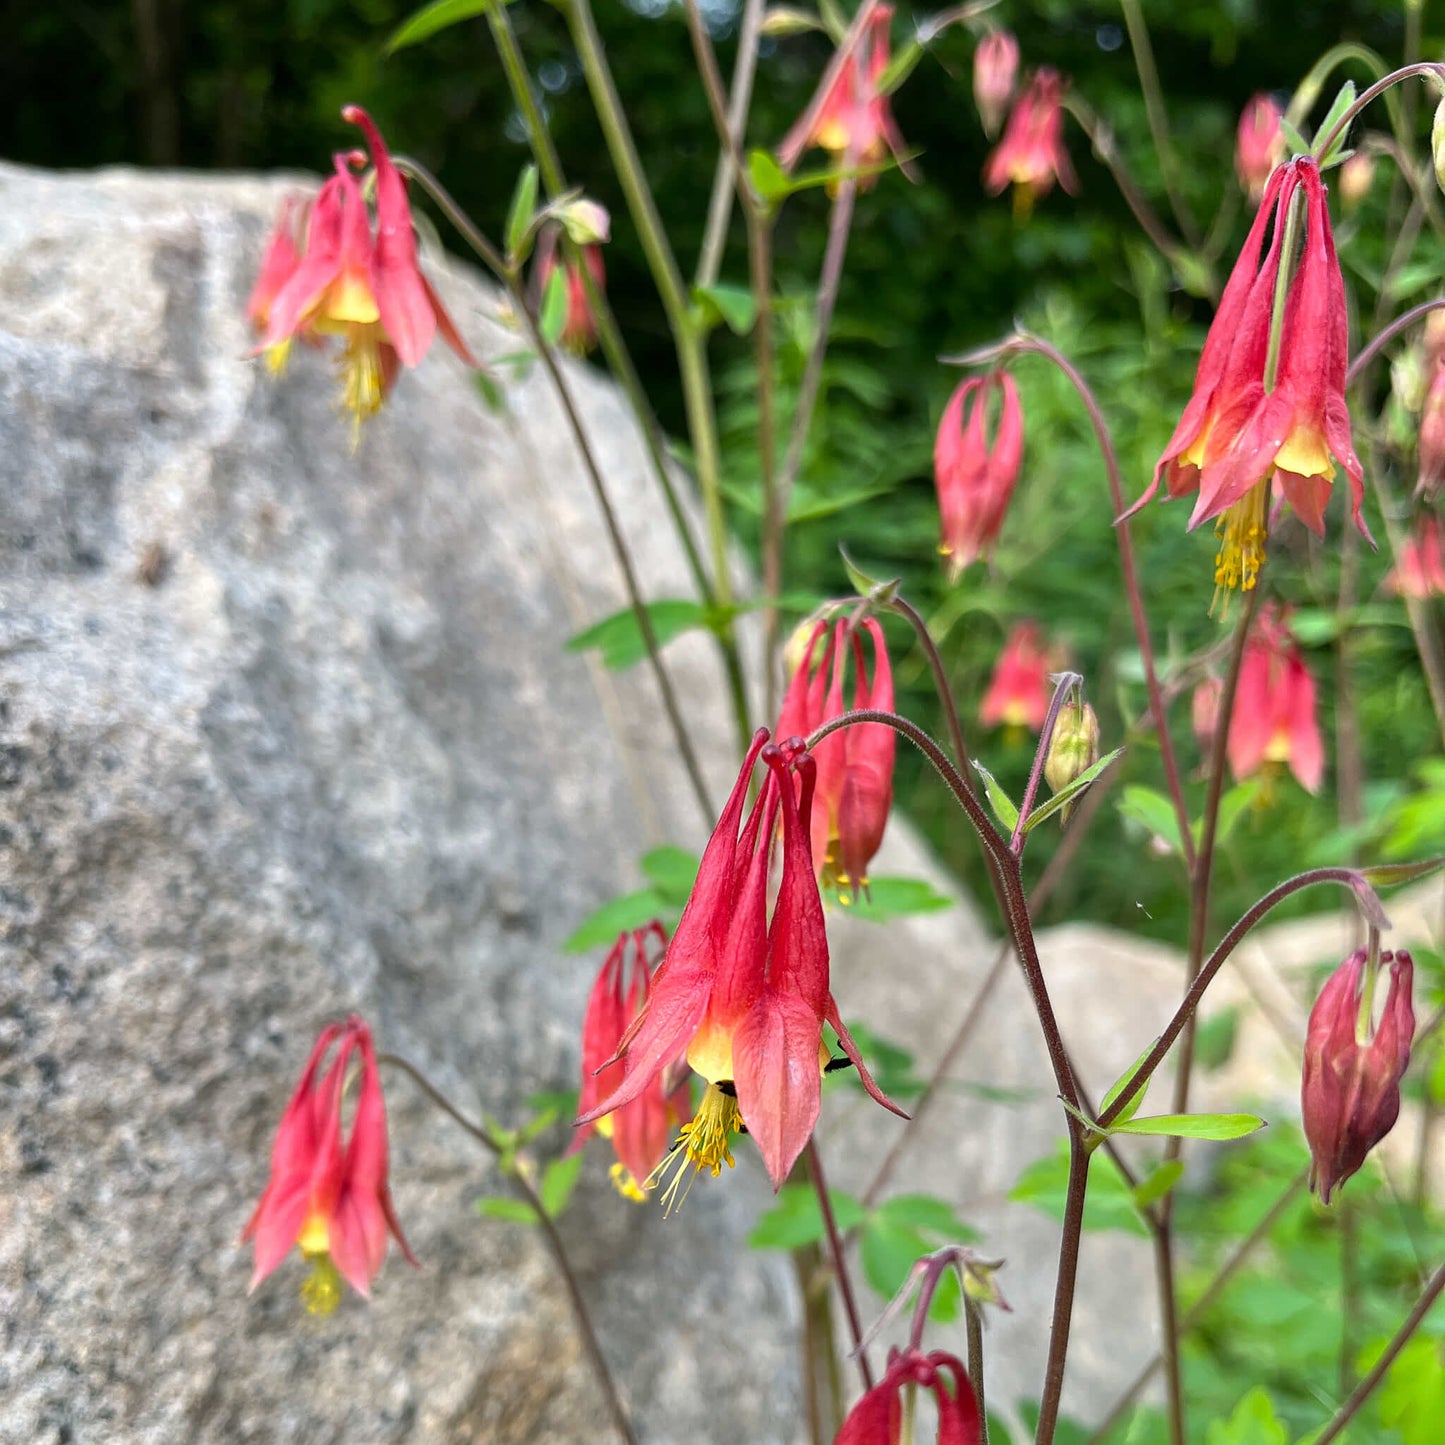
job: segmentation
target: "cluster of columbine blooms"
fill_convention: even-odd
[[[718,1176],[741,1132],[751,1135],[775,1188],[788,1176],[819,1118],[823,1072],[850,1063],[875,1100],[901,1114],[871,1078],[833,998],[821,886],[847,901],[863,890],[891,808],[894,732],[865,722],[804,742],[842,714],[850,662],[854,708],[893,709],[892,673],[879,622],[827,613],[804,625],[790,647],[791,677],[775,736],[758,731],[702,858],[697,880],[671,940],[659,924],[620,937],[597,974],[583,1024],[583,1074],[574,1150],[595,1132],[612,1142],[618,1190],[635,1199],[660,1186],[670,1208],[703,1168]],[[1190,525],[1217,520],[1216,588],[1254,588],[1264,561],[1272,494],[1318,533],[1337,466],[1349,476],[1353,519],[1361,531],[1362,478],[1344,399],[1346,328],[1344,293],[1319,171],[1308,156],[1284,161],[1280,108],[1263,95],[1240,118],[1236,168],[1260,207],[1205,342],[1192,396],[1139,504],[1165,483],[1170,496],[1199,492]],[[293,341],[341,340],[345,403],[358,422],[378,409],[401,367],[418,365],[438,330],[465,362],[476,365],[419,265],[405,182],[366,112],[346,108],[369,144],[371,175],[360,151],[335,156],[334,174],[310,200],[285,199],[247,310],[271,365],[280,371]],[[305,1297],[318,1312],[335,1308],[343,1279],[366,1297],[393,1237],[414,1264],[390,1200],[385,1112],[372,1033],[357,1016],[322,1030],[277,1130],[270,1180],[242,1238],[255,1240],[254,1289],[296,1245],[313,1266]],[[1327,980],[1309,1017],[1301,1101],[1312,1158],[1311,1184],[1326,1202],[1395,1123],[1414,1029],[1411,957],[1359,949]],[[953,579],[995,545],[1021,465],[1024,419],[1013,378],[997,373],[960,384],[945,410],[935,448],[942,544]],[[1324,763],[1312,681],[1283,609],[1262,607],[1245,645],[1225,753],[1237,780],[1286,763],[1307,790],[1321,786]],[[1075,185],[1062,140],[1062,78],[1039,68],[1015,100],[1019,47],[1007,32],[992,32],[977,46],[974,82],[980,117],[991,136],[1013,104],[984,180],[995,193],[1012,181],[1021,213],[1054,184]],[[889,65],[890,7],[880,5],[826,74],[817,99],[779,150],[786,164],[814,145],[863,171],[906,156],[880,82]],[[939,1445],[976,1445],[980,1411],[961,1361],[921,1347],[922,1302],[912,1338],[844,1421],[837,1445],[895,1445],[902,1437],[905,1388],[928,1388],[936,1401]],[[1048,675],[1062,659],[1033,623],[1013,627],[980,710],[984,724],[1041,729],[1049,706]],[[1429,337],[1420,442],[1420,493],[1430,500],[1445,480],[1445,330]],[[1057,718],[1047,777],[1056,791],[1098,755],[1098,722],[1078,700]],[[1399,557],[1392,586],[1413,597],[1445,591],[1439,524],[1427,513]],[[584,352],[598,336],[580,265],[602,286],[601,252],[591,244],[567,259],[564,346]],[[1194,729],[1207,750],[1219,725],[1220,682],[1207,677],[1194,694]],[[544,235],[536,281],[540,296],[560,263]],[[1342,174],[1346,197],[1369,186],[1367,169]],[[769,878],[779,844],[782,870],[769,918]],[[1372,1004],[1385,966],[1390,986],[1377,1023]],[[751,810],[745,802],[759,760],[767,770]],[[846,1057],[830,1059],[823,1026],[833,1028]],[[689,1071],[705,1083],[694,1109]]]

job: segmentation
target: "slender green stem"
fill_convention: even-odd
[[[1329,1445],[1341,1435],[1382,1380],[1396,1358],[1410,1340],[1445,1288],[1445,1263],[1436,1269],[1420,1299],[1390,1341],[1374,1366],[1362,1379],[1325,1430],[1313,1440],[1312,1445]]]
[[[1403,332],[1409,329],[1431,312],[1445,306],[1445,297],[1437,297],[1418,305],[1396,318],[1373,337],[1360,351],[1351,362],[1346,375],[1346,387],[1353,385],[1382,349]]]
[[[1364,91],[1323,137],[1317,137],[1312,152],[1317,156],[1327,155],[1337,139],[1346,132],[1355,119],[1372,101],[1395,85],[1413,76],[1433,75],[1439,79],[1445,79],[1445,64],[1437,62],[1415,62],[1401,67],[1387,75]]]
[[[1138,70],[1148,121],[1164,187],[1177,222],[1190,245],[1196,248],[1200,245],[1200,234],[1180,190],[1180,165],[1169,131],[1164,98],[1148,32],[1139,0],[1121,0],[1121,6]]]
[[[707,524],[714,588],[720,606],[732,605],[732,584],[728,567],[726,523],[722,505],[720,456],[712,391],[703,337],[691,313],[689,298],[638,156],[597,31],[589,0],[563,0],[572,35],[603,133],[674,337],[685,406]]]
[[[757,61],[764,0],[744,0],[731,92],[728,99],[726,129],[728,141],[718,159],[695,279],[696,287],[710,287],[718,278],[731,212],[735,176],[746,169],[738,165]]]
[[[601,1346],[577,1278],[560,1235],[541,1198],[523,1167],[508,1171],[509,1180],[534,1215],[565,1288],[569,1302],[588,1359],[619,1437],[628,1445],[638,1445],[638,1440]],[[462,1114],[418,1068],[401,1056],[385,1053],[377,1055],[377,1063],[404,1072],[436,1108],[441,1111],[497,1158],[504,1156],[503,1146],[491,1131]]]

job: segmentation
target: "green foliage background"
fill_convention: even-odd
[[[822,596],[847,590],[834,548],[842,538],[875,575],[897,574],[939,627],[967,719],[1011,620],[1034,615],[1068,644],[1101,711],[1107,745],[1143,707],[1098,453],[1075,397],[1041,361],[1018,366],[1027,416],[1026,470],[995,562],[948,589],[936,561],[931,435],[956,374],[935,359],[999,337],[1017,316],[1065,348],[1097,388],[1114,429],[1129,487],[1142,487],[1187,395],[1209,305],[1186,293],[1144,239],[1072,120],[1066,138],[1082,183],[1078,199],[1054,190],[1022,224],[978,183],[987,148],[970,99],[972,37],[957,27],[936,43],[894,101],[903,135],[920,152],[921,186],[890,173],[860,200],[804,491],[822,502],[871,491],[871,500],[797,524],[788,542],[787,591]],[[92,5],[82,26],[62,6],[26,9],[0,62],[11,104],[0,118],[0,152],[55,167],[149,160],[195,166],[323,168],[328,150],[353,142],[337,111],[349,99],[369,105],[394,144],[427,162],[494,234],[526,151],[483,21],[474,19],[387,58],[383,42],[414,7],[409,0],[313,0],[183,7],[175,0]],[[1379,0],[1306,7],[1156,2],[1146,5],[1189,205],[1203,225],[1223,212],[1221,278],[1246,223],[1231,165],[1233,128],[1243,101],[1260,89],[1287,95],[1322,51],[1346,38],[1396,57],[1405,37],[1402,7]],[[678,5],[670,0],[601,1],[597,16],[648,171],[685,270],[696,255],[716,148]],[[511,6],[570,175],[613,210],[616,237],[608,252],[609,288],[663,422],[683,431],[668,333],[594,120],[562,17],[543,2]],[[1122,152],[1161,214],[1167,215],[1122,15],[1113,4],[1001,3],[993,14],[1022,34],[1025,64],[1055,64],[1113,128]],[[1353,691],[1366,743],[1367,798],[1380,832],[1405,763],[1438,749],[1402,608],[1391,602],[1357,642]],[[1082,914],[1178,938],[1183,916],[1179,868],[1171,861],[1139,862],[1146,839],[1109,809],[1052,907],[1056,916]],[[1310,800],[1288,779],[1234,831],[1220,875],[1220,906],[1234,913],[1283,873],[1341,856],[1333,797]],[[1220,639],[1209,617],[1213,538],[1183,536],[1184,505],[1151,509],[1136,526],[1155,629],[1176,657]],[[828,202],[816,191],[788,203],[777,237],[784,401],[801,371]],[[750,345],[721,332],[715,342],[728,483],[740,532],[750,535],[756,487]],[[766,42],[749,142],[774,145],[807,101],[829,49],[821,35]],[[1333,608],[1341,512],[1332,509],[1330,543],[1319,548],[1294,526],[1281,533],[1269,579],[1278,592],[1306,608]],[[980,858],[941,793],[905,751],[897,794],[953,866],[981,885]],[[1368,309],[1395,211],[1387,175],[1339,237]],[[1018,784],[1028,764],[1027,741],[976,735],[974,745],[1006,783]],[[905,709],[936,723],[927,677],[916,654],[901,661]],[[1311,661],[1327,700],[1334,661],[1329,620],[1317,614]],[[709,7],[725,70],[730,66],[735,5]],[[1128,778],[1157,783],[1150,741],[1136,737]],[[1445,258],[1426,232],[1418,277],[1440,275]],[[747,279],[738,222],[722,279]],[[1371,598],[1387,560],[1364,557],[1359,593]],[[893,26],[897,44],[927,11],[904,9]],[[1427,13],[1424,49],[1437,54],[1445,32]],[[1185,700],[1177,710],[1187,766],[1194,767]],[[1427,810],[1425,843],[1440,836],[1439,808]]]

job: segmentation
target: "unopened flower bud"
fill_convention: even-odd
[[[1419,472],[1417,495],[1433,499],[1445,483],[1445,357],[1435,363],[1434,372],[1424,399],[1420,417],[1418,450],[1419,460]]]
[[[764,14],[759,29],[760,36],[768,37],[786,37],[824,28],[817,17],[802,9],[778,6],[769,8]]]
[[[985,1259],[965,1248],[958,1248],[956,1264],[965,1294],[976,1304],[994,1306],[1008,1313],[1013,1310],[1000,1288],[996,1275],[1006,1262],[1001,1259]]]
[[[1014,36],[1006,31],[992,31],[979,41],[975,51],[974,76],[974,96],[985,132],[991,138],[996,136],[1014,93],[1019,59],[1019,45]]]
[[[1096,714],[1090,705],[1076,699],[1065,704],[1058,714],[1045,761],[1044,776],[1053,794],[1061,792],[1097,762],[1099,757],[1099,728]],[[1072,802],[1063,807],[1062,818],[1066,823],[1073,806]]]
[[[1373,184],[1375,165],[1374,157],[1363,151],[1357,151],[1346,160],[1341,168],[1339,180],[1339,190],[1346,212],[1355,210],[1369,194]]]
[[[610,217],[608,211],[598,203],[584,198],[572,201],[559,208],[556,214],[565,229],[570,240],[579,245],[593,245],[607,242],[610,238]]]
[[[1368,955],[1360,948],[1326,982],[1309,1016],[1302,1072],[1302,1107],[1304,1127],[1312,1155],[1310,1185],[1327,1204],[1333,1191],[1360,1169],[1369,1151],[1393,1129],[1400,1109],[1400,1082],[1409,1061],[1415,1023],[1412,1004],[1413,962],[1408,952],[1384,953],[1367,975]],[[1387,964],[1390,970],[1389,990],[1378,1027],[1371,1028],[1364,982]]]

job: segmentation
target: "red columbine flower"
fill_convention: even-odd
[[[1441,525],[1433,515],[1426,514],[1419,521],[1413,534],[1401,547],[1395,567],[1386,579],[1388,586],[1397,594],[1421,599],[1445,594],[1445,555],[1442,551]]]
[[[984,184],[989,194],[998,195],[1011,181],[1015,187],[1015,209],[1021,215],[1027,215],[1034,201],[1050,191],[1056,179],[1069,194],[1077,192],[1077,182],[1062,139],[1063,115],[1062,111],[1063,79],[1051,67],[1040,67],[1033,75],[1027,90],[1013,105],[1002,140],[989,157],[984,170]]]
[[[1350,477],[1354,524],[1370,539],[1360,514],[1364,477],[1353,447],[1345,396],[1347,329],[1344,289],[1317,165],[1310,157],[1298,157],[1275,171],[1222,298],[1202,352],[1192,396],[1156,468],[1152,482],[1133,510],[1151,498],[1163,478],[1172,497],[1199,489],[1189,527],[1214,518],[1222,540],[1215,571],[1216,588],[1253,588],[1265,558],[1266,512],[1271,476],[1306,526],[1323,536],[1323,513],[1338,462]],[[1279,331],[1272,389],[1266,389],[1274,297],[1281,264],[1286,221],[1297,198],[1304,205],[1302,252],[1288,288]],[[1272,218],[1273,230],[1267,252],[1263,244]]]
[[[850,50],[835,58],[824,78],[822,92],[788,133],[778,150],[779,159],[788,167],[795,165],[803,152],[813,146],[829,151],[837,163],[852,167],[874,167],[883,163],[889,151],[904,169],[906,145],[893,120],[889,98],[877,86],[890,61],[890,27],[894,8],[880,3]],[[860,189],[872,185],[872,175],[860,178]]]
[[[808,832],[816,768],[809,754],[767,745],[768,731],[757,733],[700,864],[698,877],[642,1012],[623,1037],[616,1056],[625,1060],[625,1077],[606,1099],[579,1114],[578,1125],[587,1124],[634,1101],[680,1053],[708,1085],[694,1116],[655,1178],[677,1160],[677,1173],[663,1196],[670,1206],[675,1201],[688,1163],[717,1175],[732,1159],[730,1141],[743,1124],[756,1142],[776,1189],[811,1135],[820,1107],[824,1021],[833,1027],[867,1090],[883,1105],[900,1111],[877,1089],[840,1017],[830,990],[828,948],[822,906],[809,855]],[[779,811],[782,816],[782,876],[770,926],[766,917],[769,863]],[[743,812],[749,781],[759,755],[768,767],[768,776],[745,822]],[[800,799],[788,772],[792,766],[802,780]]]
[[[646,948],[651,939],[666,947],[668,937],[660,922],[620,936],[605,960],[591,991],[583,1024],[580,1111],[591,1111],[624,1076],[615,1052],[625,1033],[647,1004],[652,974]],[[690,1100],[685,1083],[669,1091],[665,1068],[629,1103],[578,1129],[568,1153],[579,1150],[594,1131],[611,1141],[617,1157],[609,1172],[615,1185],[625,1197],[642,1202],[644,1184],[664,1158],[673,1128],[691,1115]]]
[[[955,1357],[939,1350],[926,1354],[920,1349],[914,1347],[893,1354],[884,1378],[857,1402],[836,1436],[834,1445],[901,1445],[904,1414],[901,1391],[908,1385],[932,1390],[937,1408],[936,1445],[977,1445],[981,1438],[980,1410],[964,1364]]]
[[[313,202],[311,198],[288,193],[281,200],[256,281],[248,299],[245,314],[256,332],[264,336],[269,328],[272,306],[277,296],[299,267]],[[283,341],[268,349],[268,361],[274,371],[283,370],[289,349],[289,341]]]
[[[940,553],[949,559],[950,580],[954,582],[975,558],[988,555],[997,539],[1020,468],[1023,444],[1023,418],[1016,385],[1009,373],[995,372],[986,377],[966,380],[953,393],[941,419],[934,450],[934,467],[940,514]],[[992,446],[986,434],[987,414],[993,392],[997,391],[1001,400]]]
[[[1019,46],[1015,37],[1007,31],[991,31],[977,43],[974,60],[974,97],[985,132],[991,138],[997,135],[1004,114],[1013,97],[1019,60]]]
[[[1024,727],[1038,733],[1046,719],[1052,691],[1049,685],[1049,674],[1057,668],[1055,650],[1046,646],[1037,623],[1022,621],[1014,625],[998,658],[991,682],[980,709],[980,722],[987,727],[1006,725],[1013,728]]]
[[[1286,153],[1286,144],[1281,124],[1283,111],[1268,93],[1256,94],[1246,105],[1238,123],[1235,164],[1239,178],[1251,201],[1258,202],[1275,167],[1283,161]]]
[[[336,174],[324,184],[313,209],[304,256],[272,301],[262,347],[269,350],[308,332],[341,337],[343,344],[344,403],[358,422],[378,411],[401,366],[419,366],[438,330],[464,363],[478,364],[460,337],[434,289],[420,271],[406,185],[369,115],[359,107],[347,106],[342,118],[360,127],[367,139],[375,172],[376,234],[358,182],[349,172],[355,156],[335,156]]]
[[[1268,764],[1286,763],[1302,786],[1312,793],[1319,791],[1324,771],[1324,751],[1316,715],[1315,683],[1288,628],[1287,614],[1277,615],[1272,606],[1266,604],[1253,626],[1242,659],[1227,744],[1228,761],[1237,781],[1242,781]]]
[[[605,270],[600,245],[590,244],[579,247],[582,263],[568,257],[562,263],[565,272],[566,304],[565,322],[560,338],[561,345],[575,356],[583,356],[598,344],[598,330],[582,272],[583,264],[600,292],[605,284]],[[545,296],[548,283],[558,267],[556,236],[549,232],[540,248],[537,277],[538,297]]]
[[[1412,1003],[1413,961],[1405,950],[1380,955],[1379,964],[1369,968],[1364,948],[1351,955],[1327,980],[1309,1016],[1302,1074],[1302,1104],[1305,1133],[1312,1152],[1311,1186],[1327,1205],[1333,1191],[1360,1169],[1369,1151],[1388,1134],[1396,1122],[1400,1106],[1400,1081],[1408,1065],[1415,1024]],[[1368,967],[1370,995],[1380,965],[1390,965],[1390,985],[1379,1026],[1371,1032],[1368,1008],[1362,997],[1362,975]]]
[[[823,887],[837,887],[843,902],[868,887],[867,868],[880,846],[890,810],[896,742],[894,731],[883,724],[864,723],[837,730],[822,741],[812,753],[817,765],[816,799],[812,814],[811,833],[814,868]],[[805,737],[844,711],[844,671],[851,652],[854,669],[853,709],[894,710],[891,667],[881,626],[869,617],[852,630],[845,621],[815,623],[790,683],[778,721],[778,738]],[[872,644],[873,662],[871,676],[865,667],[861,633],[866,633]]]
[[[297,1244],[314,1269],[302,1292],[313,1313],[329,1313],[338,1304],[342,1278],[365,1298],[384,1261],[390,1232],[411,1264],[416,1262],[397,1222],[388,1187],[388,1152],[385,1110],[371,1031],[355,1014],[343,1025],[329,1025],[320,1035],[282,1118],[273,1149],[270,1181],[241,1239],[254,1238],[253,1290]],[[343,1129],[343,1095],[354,1056],[360,1056],[359,1084],[349,1138]],[[334,1044],[337,1052],[324,1072],[321,1061]]]

